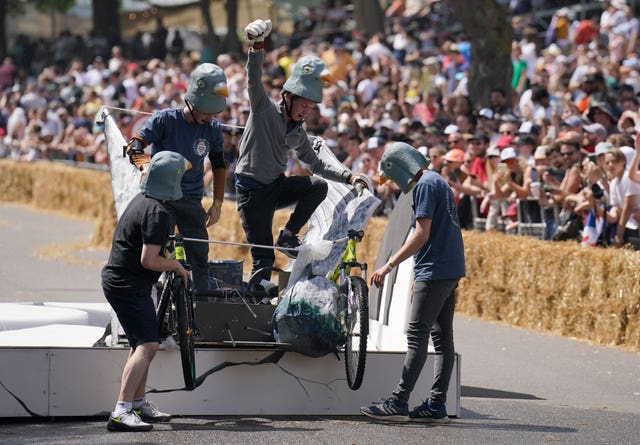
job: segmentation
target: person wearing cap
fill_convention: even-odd
[[[181,154],[170,151],[161,151],[152,157],[140,186],[141,192],[131,200],[122,214],[114,230],[112,246],[108,260],[102,270],[101,276],[104,295],[116,314],[129,342],[131,350],[123,370],[120,389],[116,405],[109,418],[107,425],[108,431],[147,431],[153,428],[151,423],[169,421],[171,416],[161,412],[153,405],[145,400],[146,382],[149,367],[159,347],[159,326],[151,293],[162,272],[177,272],[187,284],[188,273],[179,261],[164,257],[164,248],[172,229],[172,211],[168,205],[183,198],[181,183],[184,173],[190,168],[190,164]]]
[[[304,56],[297,61],[281,90],[281,100],[276,104],[271,101],[262,83],[262,68],[264,61],[264,40],[270,33],[272,26],[271,21],[255,20],[244,28],[244,37],[250,44],[246,66],[248,89],[251,111],[239,145],[239,157],[236,168],[236,185],[238,210],[248,242],[257,245],[273,245],[272,225],[275,210],[294,205],[294,209],[284,228],[280,231],[276,244],[287,255],[294,258],[300,245],[297,234],[308,221],[315,210],[326,197],[328,186],[324,179],[314,176],[284,176],[290,150],[295,150],[297,158],[304,162],[313,173],[334,181],[365,187],[364,180],[345,167],[339,168],[326,163],[317,156],[303,126],[304,120],[311,108],[322,102],[324,85],[333,81],[332,74],[323,61],[314,56]],[[251,247],[252,273],[259,273],[263,279],[269,280],[275,256],[272,248]]]
[[[592,122],[601,124],[606,130],[608,135],[613,134],[618,132],[617,125],[617,115],[612,109],[610,105],[604,102],[595,102],[590,105],[587,114],[588,119]]]
[[[481,202],[479,211],[483,214],[486,214],[485,231],[495,230],[499,228],[502,217],[507,211],[507,199],[510,193],[502,192],[502,187],[506,184],[509,179],[509,173],[505,163],[503,163],[501,157],[501,149],[492,144],[487,150],[486,154],[487,160],[487,192]]]
[[[477,123],[476,130],[479,132],[485,132],[490,135],[493,135],[498,129],[498,123],[497,119],[494,119],[495,113],[489,108],[483,108],[478,112],[477,119]]]
[[[225,163],[223,148],[223,137],[220,124],[214,117],[226,108],[226,98],[228,94],[226,76],[219,66],[209,63],[203,63],[192,71],[184,99],[185,107],[165,109],[154,113],[141,130],[134,134],[125,149],[130,160],[141,172],[144,178],[149,161],[144,151],[146,146],[153,143],[152,154],[168,150],[182,154],[193,166],[184,176],[182,180],[183,198],[168,204],[174,215],[174,220],[184,237],[204,240],[208,239],[207,227],[217,223],[220,217],[224,196],[227,167]],[[185,242],[185,250],[193,271],[195,289],[207,291],[208,287],[208,242]],[[206,213],[201,205],[204,193],[205,157],[209,158],[213,174],[213,202]]]
[[[584,136],[582,140],[582,149],[589,153],[593,153],[597,144],[606,140],[607,138],[607,130],[602,124],[598,123],[593,123],[583,126],[584,132]]]
[[[400,379],[390,397],[372,405],[360,408],[362,414],[382,421],[410,421],[418,423],[444,424],[449,421],[445,405],[455,357],[453,322],[457,287],[460,279],[465,276],[465,259],[462,235],[453,193],[443,177],[437,173],[426,169],[428,162],[414,147],[402,142],[395,142],[387,148],[381,160],[381,176],[392,180],[404,194],[411,193],[415,229],[398,251],[390,255],[387,263],[375,271],[371,277],[371,284],[382,290],[386,276],[402,262],[412,256],[414,260],[414,283],[412,289],[410,317],[407,330],[408,347]],[[434,382],[430,389],[420,388],[420,397],[426,397],[425,401],[410,411],[408,403],[425,363],[430,336],[438,356],[434,366]]]
[[[446,178],[449,183],[452,187],[460,186],[467,176],[467,173],[462,170],[462,167],[465,162],[465,153],[463,149],[459,148],[453,148],[446,152],[443,157],[444,161],[443,167],[441,173],[444,178]]]
[[[534,154],[534,150],[537,145],[535,138],[529,134],[522,133],[512,141],[513,146],[517,148],[517,152],[520,158],[522,158],[529,166],[535,164],[533,154]]]

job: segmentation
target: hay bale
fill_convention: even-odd
[[[464,232],[468,277],[461,281],[458,296],[458,311],[467,315],[501,321],[518,326],[546,331],[607,345],[624,346],[636,351],[640,350],[637,315],[640,307],[639,285],[635,276],[640,264],[640,253],[628,250],[595,248],[583,248],[572,242],[555,243],[527,237],[517,237],[496,233]]]

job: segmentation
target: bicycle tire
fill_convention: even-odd
[[[195,372],[195,339],[193,323],[193,303],[192,294],[184,287],[182,278],[176,277],[173,283],[173,290],[175,298],[176,309],[177,327],[176,335],[180,349],[182,367],[184,379],[185,387],[190,390],[195,388],[196,377]]]
[[[344,351],[345,357],[345,367],[348,385],[350,389],[355,390],[359,389],[363,381],[367,355],[367,341],[369,330],[368,297],[368,288],[365,281],[361,277],[355,276],[351,276],[348,281],[350,289],[346,290],[353,293],[353,297],[354,307],[348,304],[347,317],[347,324],[349,331],[345,345]]]

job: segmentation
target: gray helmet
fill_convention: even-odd
[[[390,179],[396,183],[403,193],[409,192],[416,183],[412,180],[419,171],[428,165],[428,159],[416,149],[407,143],[401,142],[395,142],[387,147],[380,161],[381,171],[381,177],[385,179]]]
[[[333,83],[333,75],[322,60],[315,56],[304,56],[297,61],[290,76],[283,85],[282,90],[292,94],[312,101],[318,103],[322,102],[323,93],[322,89],[326,83]]]
[[[218,113],[223,111],[226,106],[226,99],[228,93],[226,76],[220,67],[211,63],[203,63],[194,69],[191,74],[189,83],[185,97],[185,101],[189,102],[195,108],[205,113]]]
[[[177,200],[183,197],[181,182],[183,175],[191,166],[190,162],[185,159],[181,154],[174,152],[165,150],[155,154],[152,158],[146,173],[140,185],[142,192],[147,196],[160,200]]]

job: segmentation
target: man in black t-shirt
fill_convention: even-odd
[[[123,213],[115,228],[110,256],[102,271],[102,284],[105,297],[114,310],[130,344],[131,350],[123,371],[120,390],[116,406],[106,426],[109,431],[149,431],[152,427],[151,423],[171,420],[171,416],[161,412],[144,397],[148,369],[159,347],[158,323],[151,294],[152,288],[163,271],[177,272],[187,283],[188,273],[178,260],[164,258],[163,247],[169,239],[171,224],[171,215],[168,206],[171,202],[182,198],[181,180],[184,172],[190,168],[190,163],[180,154],[169,151],[161,151],[152,158],[145,176],[140,186],[142,191],[132,199]]]

